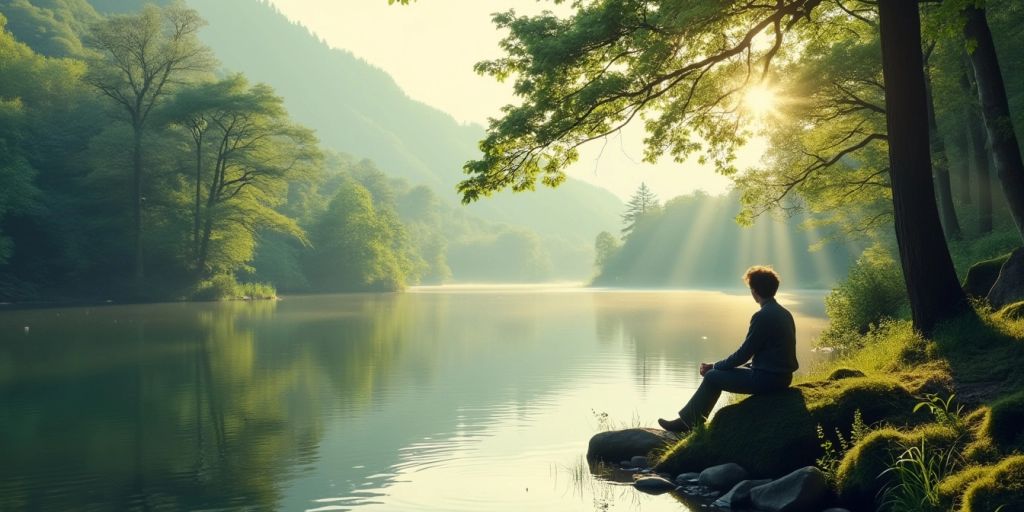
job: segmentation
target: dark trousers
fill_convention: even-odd
[[[692,397],[679,413],[680,417],[690,426],[702,424],[710,414],[723,391],[744,394],[762,394],[780,391],[786,389],[792,381],[792,374],[777,373],[741,368],[722,370],[710,369],[704,376],[700,385]]]

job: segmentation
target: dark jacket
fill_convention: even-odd
[[[714,368],[719,370],[735,368],[752,359],[751,369],[779,373],[792,373],[797,369],[795,324],[791,313],[780,305],[773,298],[764,300],[759,311],[752,316],[749,329],[745,340],[736,352],[724,359],[714,364]]]

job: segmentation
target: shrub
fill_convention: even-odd
[[[197,283],[190,295],[191,300],[210,301],[229,300],[241,296],[240,286],[232,275],[228,274],[219,274]]]
[[[865,251],[850,270],[847,277],[825,297],[825,308],[831,324],[822,335],[820,344],[846,351],[862,346],[862,336],[870,331],[872,327],[888,319],[896,319],[906,316],[908,305],[902,273],[897,263],[881,245],[875,245]]]
[[[242,297],[255,300],[268,300],[277,298],[277,292],[274,286],[268,283],[242,283],[239,287],[239,291]]]

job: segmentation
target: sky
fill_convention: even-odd
[[[538,13],[545,9],[566,11],[567,6],[534,0],[418,0],[406,6],[388,4],[386,0],[270,0],[289,18],[306,26],[333,47],[347,50],[390,74],[408,96],[445,112],[460,122],[487,125],[487,118],[499,116],[502,105],[517,102],[510,83],[500,83],[491,77],[477,75],[472,68],[476,62],[501,57],[499,42],[504,35],[491,24],[491,14],[512,9],[521,14]],[[641,163],[643,129],[636,122],[621,135],[592,143],[581,148],[581,159],[567,172],[571,176],[607,189],[625,200],[644,182],[663,200],[700,189],[713,194],[725,192],[731,183],[708,166],[701,166],[695,159],[679,165],[667,157],[656,164]],[[763,149],[760,144],[753,144],[740,153],[740,168],[755,165]],[[437,87],[437,75],[443,76],[446,87]]]

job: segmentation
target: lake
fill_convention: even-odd
[[[0,510],[213,510],[502,511],[687,510],[673,496],[646,496],[627,486],[592,477],[584,460],[588,438],[603,429],[632,425],[656,426],[656,419],[673,415],[698,385],[697,363],[722,358],[738,345],[757,306],[744,291],[626,291],[557,286],[417,287],[406,293],[292,296],[276,302],[184,303],[1,311],[0,321]],[[800,363],[806,368],[819,356],[810,348],[825,324],[821,291],[779,295],[797,318]]]

